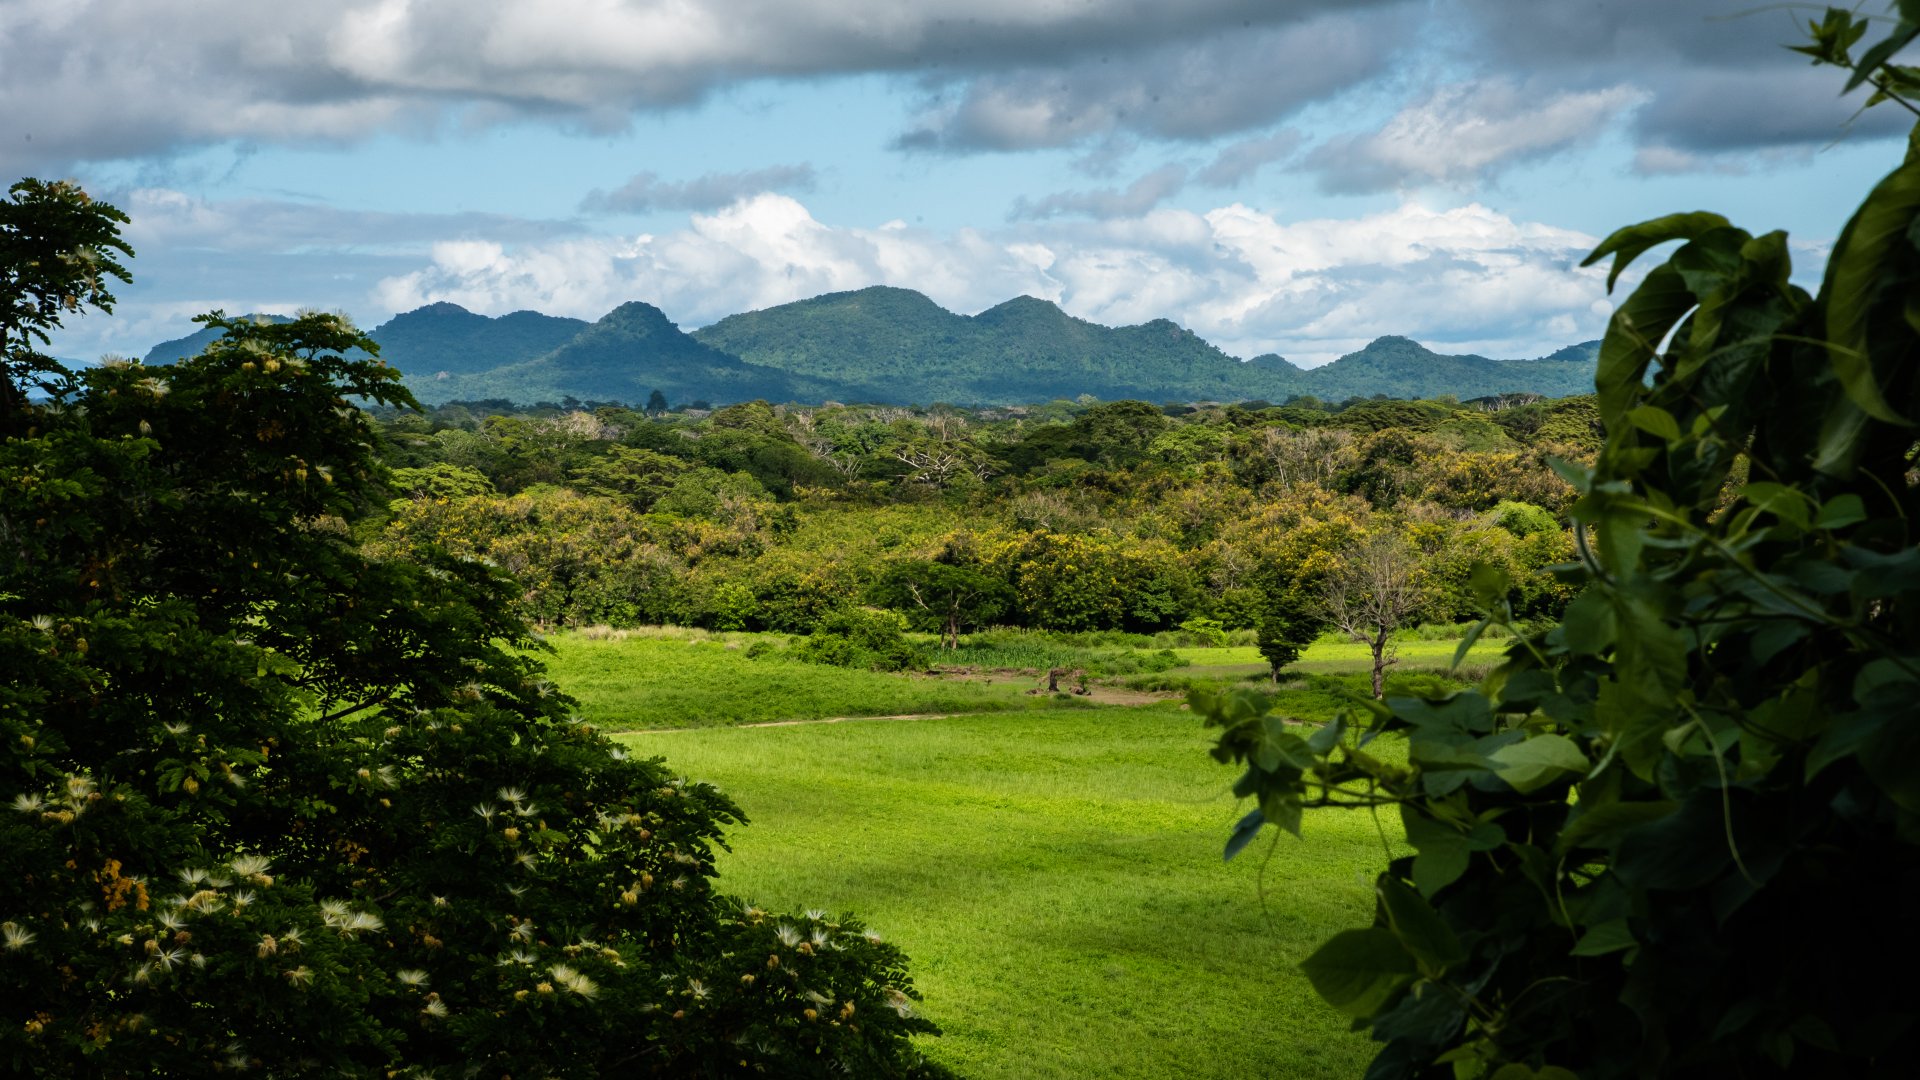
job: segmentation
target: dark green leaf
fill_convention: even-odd
[[[1223,854],[1223,861],[1229,861],[1249,844],[1258,834],[1265,821],[1262,811],[1258,808],[1248,813],[1235,825],[1225,846]]]
[[[1581,266],[1589,266],[1611,254],[1615,257],[1606,282],[1609,292],[1625,268],[1647,250],[1662,243],[1677,240],[1690,240],[1713,229],[1725,227],[1729,224],[1725,217],[1711,212],[1698,211],[1669,215],[1618,230],[1609,236],[1584,259]]]
[[[1376,888],[1387,914],[1391,928],[1406,951],[1414,957],[1428,977],[1437,978],[1447,970],[1465,961],[1467,954],[1455,933],[1421,895],[1391,876],[1383,875],[1377,881]]]
[[[1346,930],[1334,936],[1300,965],[1319,996],[1348,1016],[1370,1017],[1418,974],[1414,960],[1389,929],[1378,927]]]
[[[1519,792],[1529,793],[1568,774],[1584,775],[1592,764],[1575,742],[1562,735],[1549,733],[1536,736],[1505,747],[1490,755],[1497,765],[1498,775]]]

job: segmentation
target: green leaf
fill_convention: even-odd
[[[1564,856],[1578,848],[1606,849],[1615,846],[1626,832],[1674,813],[1679,805],[1676,801],[1607,802],[1596,805],[1582,804],[1557,839],[1556,852]]]
[[[1306,740],[1308,751],[1317,756],[1323,756],[1330,752],[1339,742],[1345,731],[1344,717],[1337,717],[1333,721],[1324,725]]]
[[[1617,633],[1617,625],[1614,606],[1605,592],[1599,589],[1589,589],[1578,596],[1567,605],[1560,630],[1562,640],[1568,650],[1578,655],[1599,656],[1612,647]]]
[[[1303,814],[1303,806],[1297,793],[1290,791],[1269,793],[1262,796],[1259,811],[1266,822],[1279,826],[1297,838],[1301,837],[1301,825]]]
[[[1680,426],[1672,414],[1661,408],[1651,405],[1642,405],[1627,412],[1627,420],[1635,427],[1670,443],[1679,441],[1682,436]]]
[[[1867,519],[1864,503],[1860,495],[1848,491],[1836,496],[1826,502],[1820,509],[1815,519],[1815,525],[1821,529],[1835,530]]]
[[[1391,928],[1403,947],[1415,958],[1425,975],[1433,979],[1467,959],[1467,953],[1454,932],[1422,896],[1397,879],[1384,875],[1378,879],[1376,888],[1387,914]]]
[[[1300,965],[1316,992],[1331,1005],[1350,1016],[1364,1018],[1373,1015],[1418,974],[1415,962],[1392,931],[1379,927],[1341,931],[1317,950]]]
[[[1589,266],[1610,254],[1616,256],[1607,281],[1607,289],[1611,291],[1621,273],[1640,255],[1659,244],[1675,240],[1690,240],[1716,228],[1726,227],[1729,223],[1725,217],[1713,212],[1697,211],[1669,215],[1617,230],[1584,259],[1580,266]]]
[[[1756,481],[1746,485],[1742,494],[1749,503],[1804,531],[1810,526],[1812,518],[1812,508],[1809,498],[1797,489],[1773,482]]]
[[[1630,931],[1626,919],[1620,918],[1601,923],[1588,929],[1571,950],[1571,956],[1598,956],[1635,947],[1639,944]]]
[[[1646,369],[1662,341],[1687,312],[1693,309],[1698,301],[1677,270],[1665,263],[1654,269],[1612,315],[1600,350],[1595,377],[1600,413],[1610,428],[1621,425],[1631,402],[1641,393]]]
[[[1901,20],[1889,37],[1871,47],[1856,63],[1852,74],[1842,92],[1850,92],[1869,79],[1877,69],[1920,35],[1920,22],[1913,22],[1903,9]]]
[[[1845,227],[1829,260],[1822,295],[1827,298],[1826,331],[1829,358],[1850,401],[1869,416],[1889,423],[1908,424],[1885,400],[1873,365],[1869,327],[1872,309],[1883,293],[1881,282],[1892,270],[1892,259],[1908,257],[1904,241],[1920,207],[1920,163],[1908,163],[1896,169],[1878,184]]]
[[[1575,742],[1560,734],[1542,734],[1502,748],[1490,755],[1497,764],[1497,774],[1517,791],[1526,794],[1560,778],[1566,773],[1585,774],[1591,767],[1591,762]]]
[[[1262,811],[1258,807],[1244,816],[1235,826],[1227,840],[1223,854],[1223,861],[1229,861],[1249,844],[1258,834],[1265,821]]]

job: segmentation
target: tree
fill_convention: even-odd
[[[132,256],[132,251],[119,236],[117,227],[128,219],[114,207],[94,202],[76,184],[25,179],[13,185],[0,203],[0,366],[0,435],[11,434],[22,421],[29,392],[53,393],[73,377],[63,365],[40,351],[64,315],[80,313],[88,306],[111,312],[110,279],[130,280],[118,256]]]
[[[1318,611],[1323,621],[1371,650],[1371,693],[1376,700],[1384,698],[1384,669],[1397,662],[1393,646],[1393,633],[1423,609],[1428,600],[1416,554],[1401,537],[1379,530],[1345,553],[1341,565],[1325,578],[1318,599]]]
[[[159,369],[117,361],[47,385],[47,401],[27,401],[25,389],[44,367],[28,340],[55,323],[34,303],[4,313],[9,412],[0,452],[0,796],[0,1059],[9,1075],[94,1077],[325,1073],[364,1076],[482,1070],[520,1075],[909,1075],[924,1071],[905,1039],[929,1026],[913,1016],[901,956],[847,918],[777,916],[715,895],[712,852],[739,811],[714,788],[676,780],[661,762],[626,760],[544,680],[528,627],[510,608],[516,585],[493,567],[428,551],[411,560],[375,559],[351,543],[350,520],[385,501],[369,419],[349,402],[412,405],[372,341],[336,316],[310,313],[281,326],[204,316],[223,336],[198,357]],[[12,245],[0,270],[16,295],[108,299],[74,291],[73,267],[116,245],[117,211],[30,183],[9,228],[55,240],[24,261]]]
[[[1561,464],[1576,490],[1581,593],[1554,627],[1520,636],[1482,688],[1435,700],[1390,699],[1304,738],[1269,722],[1258,699],[1196,695],[1195,705],[1223,730],[1214,756],[1246,768],[1234,790],[1259,801],[1227,841],[1230,857],[1270,822],[1297,832],[1306,806],[1398,811],[1412,852],[1378,876],[1373,925],[1339,932],[1302,965],[1318,991],[1384,1044],[1369,1077],[1905,1076],[1920,1046],[1920,1003],[1891,986],[1920,960],[1920,930],[1897,905],[1920,875],[1920,545],[1920,490],[1910,481],[1920,403],[1920,335],[1909,315],[1920,281],[1920,157],[1911,156],[1870,191],[1834,245],[1818,295],[1793,285],[1785,233],[1752,234],[1707,211],[1672,215],[1614,232],[1587,260],[1614,259],[1609,280],[1657,244],[1679,244],[1614,311],[1598,360],[1597,403],[1606,438],[1592,465]],[[1853,60],[1867,24],[1829,8],[1804,50],[1908,106],[1920,79],[1887,61],[1920,31],[1908,4],[1891,36]],[[1513,625],[1504,579],[1484,568],[1474,582],[1491,624]],[[1405,764],[1373,751],[1385,739],[1405,740]]]
[[[666,398],[662,391],[655,389],[650,393],[646,402],[644,411],[650,415],[657,416],[669,412],[669,406]]]
[[[1006,614],[1013,602],[1012,590],[1003,582],[956,556],[951,544],[941,558],[904,560],[889,567],[872,587],[875,601],[917,617],[920,624],[941,634],[942,648],[957,650],[962,629],[983,625]]]

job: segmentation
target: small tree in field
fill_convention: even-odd
[[[61,315],[106,302],[119,215],[70,187],[23,182],[0,205],[0,616],[0,1073],[42,1077],[212,1076],[907,1076],[931,1074],[906,1039],[931,1027],[915,1016],[903,957],[848,917],[774,915],[714,893],[714,851],[739,810],[714,788],[677,779],[658,761],[636,761],[578,719],[529,652],[539,645],[511,605],[517,586],[494,568],[429,550],[410,560],[377,560],[352,544],[350,519],[387,499],[368,419],[351,401],[412,405],[372,340],[335,315],[309,314],[279,326],[204,316],[223,336],[201,356],[159,369],[118,361],[68,377],[30,347]]]
[[[1399,537],[1378,531],[1347,552],[1340,566],[1325,579],[1319,598],[1319,612],[1326,622],[1356,642],[1368,646],[1371,657],[1371,692],[1376,700],[1384,698],[1384,669],[1397,662],[1392,635],[1425,607],[1427,599],[1415,551]]]

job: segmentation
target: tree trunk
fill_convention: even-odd
[[[1384,700],[1384,668],[1386,664],[1384,655],[1389,633],[1386,627],[1381,626],[1376,634],[1369,642],[1372,654],[1372,665],[1371,682],[1373,697],[1377,700]]]
[[[958,611],[950,609],[944,628],[943,639],[943,647],[952,650],[958,650]]]

